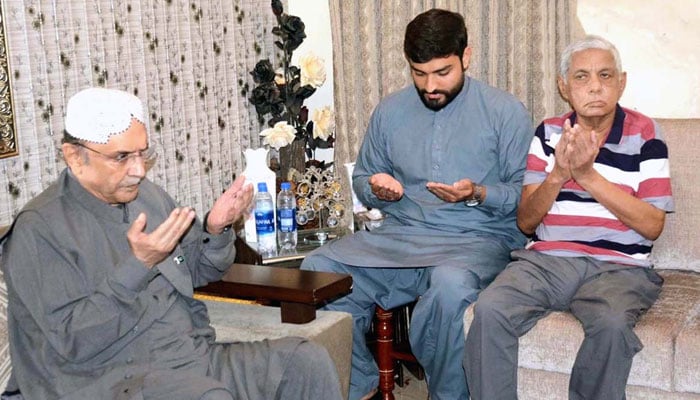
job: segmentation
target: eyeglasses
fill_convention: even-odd
[[[130,161],[140,157],[145,164],[146,168],[150,168],[154,165],[157,158],[157,152],[152,148],[148,148],[144,150],[132,152],[121,152],[115,155],[109,155],[89,147],[81,143],[77,142],[73,144],[86,149],[101,156],[113,164],[121,167],[129,165]]]

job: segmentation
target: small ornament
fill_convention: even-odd
[[[290,171],[290,180],[295,183],[295,193],[297,197],[297,213],[296,218],[298,225],[303,226],[318,218],[318,227],[322,229],[326,227],[331,228],[337,227],[345,212],[344,197],[341,184],[331,169],[323,169],[312,166],[305,170],[303,174],[296,170]]]

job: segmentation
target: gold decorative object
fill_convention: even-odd
[[[297,199],[297,212],[296,219],[300,229],[308,225],[315,225],[322,231],[327,228],[337,228],[345,212],[344,196],[339,179],[335,177],[334,172],[330,169],[323,170],[314,166],[310,166],[302,173],[296,170],[290,170],[289,179],[293,182]]]

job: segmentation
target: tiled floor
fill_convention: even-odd
[[[404,386],[400,388],[397,384],[393,392],[396,400],[426,400],[428,396],[427,386],[425,380],[419,380],[416,378],[404,367]]]

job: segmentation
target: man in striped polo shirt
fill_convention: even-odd
[[[667,149],[657,125],[651,118],[617,105],[627,83],[617,49],[604,38],[589,36],[567,47],[563,53],[558,80],[559,92],[574,110],[562,116],[547,119],[537,128],[530,149],[517,218],[519,228],[531,238],[525,249],[512,252],[513,261],[479,297],[474,310],[474,320],[467,336],[464,366],[473,399],[516,399],[518,339],[551,311],[568,310],[581,321],[586,336],[576,358],[569,385],[569,399],[595,399],[616,400],[625,399],[625,388],[633,357],[643,346],[632,330],[640,316],[657,299],[663,280],[653,269],[649,259],[652,243],[662,232],[666,213],[673,211]]]

